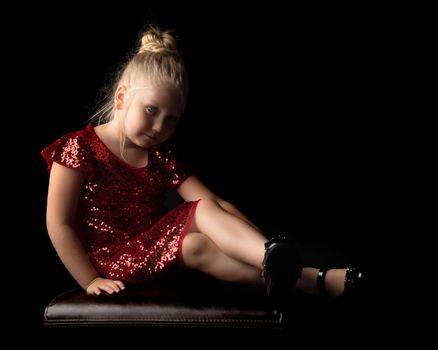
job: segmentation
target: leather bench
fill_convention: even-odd
[[[43,321],[47,340],[55,348],[61,346],[60,341],[65,341],[67,334],[70,343],[76,340],[80,346],[84,341],[80,334],[91,334],[99,343],[104,339],[112,339],[113,335],[136,331],[147,332],[146,328],[155,335],[182,330],[186,331],[190,329],[199,331],[220,333],[235,330],[261,335],[265,331],[270,333],[282,330],[285,323],[283,313],[269,304],[263,287],[257,286],[221,282],[204,276],[185,278],[170,283],[161,281],[151,284],[134,287],[130,286],[118,294],[95,296],[88,295],[81,289],[73,289],[54,298],[45,309]]]
[[[173,327],[194,327],[213,328],[217,327],[234,328],[263,328],[267,329],[280,328],[282,324],[282,315],[280,311],[270,308],[264,298],[248,288],[238,287],[240,288],[221,288],[216,293],[207,295],[188,295],[180,294],[176,291],[157,287],[148,287],[124,291],[119,294],[97,297],[88,295],[79,288],[57,296],[46,308],[44,316],[44,327],[77,327],[100,326],[135,326],[152,327],[156,326]]]

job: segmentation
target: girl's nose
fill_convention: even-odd
[[[162,132],[163,126],[161,122],[156,122],[158,123],[154,123],[153,128],[152,128],[155,133],[156,134],[160,134]]]

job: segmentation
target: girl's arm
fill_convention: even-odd
[[[226,201],[217,195],[213,192],[196,176],[192,175],[184,181],[177,187],[177,191],[185,201],[193,201],[201,199],[212,199],[216,201],[224,210],[246,222],[259,231],[261,230],[253,223],[240,211],[232,204]]]
[[[117,291],[117,286],[123,289],[123,283],[119,281],[113,281],[100,278],[98,273],[91,263],[73,227],[78,200],[83,181],[83,175],[78,171],[65,167],[54,162],[51,169],[48,193],[47,210],[47,227],[50,238],[60,258],[68,270],[81,287],[87,290],[87,292],[98,294],[100,290],[104,290],[108,292]]]

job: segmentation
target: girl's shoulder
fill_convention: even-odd
[[[94,132],[94,126],[91,124],[87,124],[87,126],[79,130],[69,132],[64,134],[54,141],[51,145],[56,144],[63,144],[67,142],[73,142],[70,140],[77,140],[77,142],[84,144],[90,143],[92,141]]]
[[[94,125],[90,123],[84,127],[84,128],[77,131],[73,131],[73,132],[69,134],[76,135],[84,141],[82,142],[90,143],[95,139],[96,135],[96,134],[94,130]]]
[[[41,151],[41,154],[47,163],[49,172],[54,161],[61,164],[74,169],[84,168],[88,168],[90,161],[93,138],[93,124],[88,124],[85,128],[65,134],[49,145]]]

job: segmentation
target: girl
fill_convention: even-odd
[[[89,124],[82,130],[65,135],[42,151],[50,172],[47,212],[47,227],[53,245],[69,272],[88,294],[116,293],[125,288],[125,283],[139,283],[155,278],[175,264],[200,271],[225,281],[266,284],[269,294],[290,292],[296,287],[306,292],[315,293],[320,289],[334,296],[342,294],[345,288],[357,283],[362,275],[354,269],[335,269],[324,271],[312,268],[301,268],[294,252],[285,239],[278,237],[268,241],[258,228],[234,206],[211,191],[176,158],[174,152],[164,143],[173,133],[184,111],[187,97],[187,81],[185,67],[177,50],[174,37],[167,31],[151,28],[143,34],[138,52],[130,59],[122,70],[107,101],[94,117],[98,125]],[[165,212],[164,195],[167,188],[175,188],[185,202],[172,210]]]

